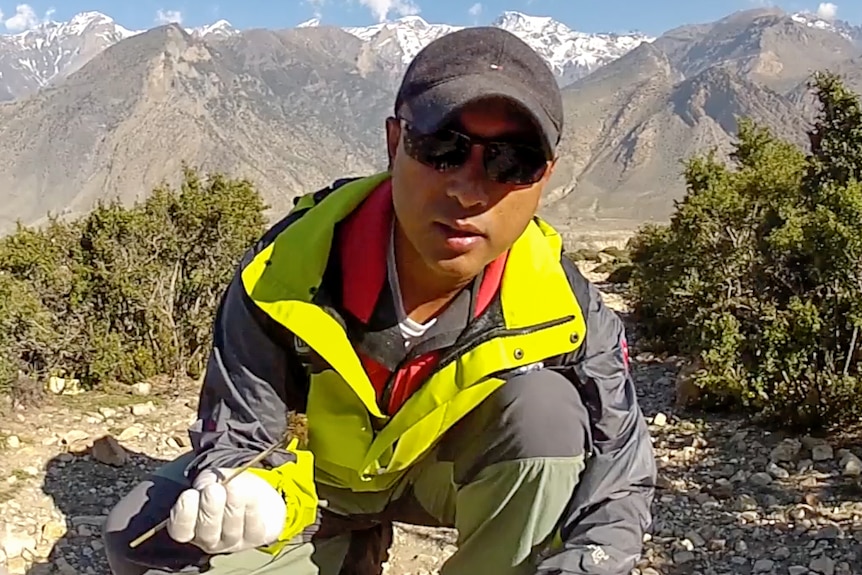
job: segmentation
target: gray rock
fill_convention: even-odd
[[[840,464],[842,467],[842,475],[850,477],[857,477],[862,475],[862,460],[852,453],[848,453],[842,460]]]
[[[826,461],[830,460],[834,458],[832,447],[825,443],[814,445],[811,450],[812,455],[812,459],[816,462],[821,461]]]
[[[825,555],[822,555],[814,559],[809,563],[809,569],[821,575],[834,575],[835,571],[835,562],[829,557]]]
[[[749,479],[750,483],[755,486],[762,487],[768,485],[773,482],[773,477],[769,473],[763,472],[757,472],[752,475]]]
[[[693,552],[689,551],[679,551],[673,555],[673,559],[676,564],[680,565],[688,563],[695,560],[695,556]]]
[[[776,446],[770,453],[770,457],[773,462],[791,462],[797,457],[801,450],[802,444],[798,440],[792,439],[785,439]]]
[[[790,475],[788,471],[779,465],[771,461],[767,466],[767,471],[770,475],[776,479],[787,479]]]

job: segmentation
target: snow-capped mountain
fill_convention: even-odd
[[[570,83],[602,65],[623,55],[643,42],[653,41],[652,37],[636,33],[623,35],[607,34],[589,34],[575,31],[553,18],[533,16],[513,11],[506,11],[491,24],[514,33],[543,55],[559,78],[562,85]],[[344,28],[350,33],[373,44],[377,53],[396,66],[405,66],[421,48],[435,39],[461,27],[445,24],[432,24],[417,16],[407,16],[399,19],[370,26]],[[317,21],[305,25],[318,25]]]
[[[127,29],[100,12],[82,12],[67,22],[46,22],[33,29],[18,34],[0,35],[0,101],[15,99],[33,92],[75,71],[100,52],[119,41],[145,31]],[[505,11],[492,23],[517,35],[543,55],[558,77],[561,85],[566,85],[625,54],[644,42],[652,42],[654,37],[635,32],[624,34],[603,34],[579,32],[550,17],[533,16],[515,11]],[[462,27],[443,23],[430,23],[418,16],[407,16],[399,19],[363,27],[347,27],[345,31],[369,43],[373,50],[395,73],[399,73],[420,49],[436,38]],[[789,15],[796,23],[834,31],[862,45],[862,27],[836,20],[828,20],[809,12],[799,12]],[[191,35],[198,38],[216,39],[240,33],[228,21],[220,20],[210,25],[184,29]],[[296,26],[305,28],[323,25],[319,19],[314,18]]]
[[[346,27],[346,31],[373,45],[375,52],[393,63],[407,64],[424,46],[443,35],[459,29],[461,27],[444,24],[430,24],[418,16],[413,15],[400,18],[396,20],[363,27]]]
[[[841,35],[859,45],[862,46],[862,26],[856,26],[846,21],[833,19],[829,20],[821,17],[814,13],[806,11],[801,11],[791,15],[792,19],[797,22],[811,27],[833,31]]]
[[[74,72],[103,50],[122,40],[143,32],[125,28],[103,13],[90,11],[77,14],[67,22],[47,21],[32,29],[16,34],[0,35],[0,101],[12,100],[34,92],[45,86]],[[237,32],[227,21],[221,20],[209,26],[185,29],[190,34],[197,37],[213,37],[229,35]]]
[[[321,25],[321,21],[320,18],[315,17],[301,23],[296,26],[297,28],[316,27]]]
[[[82,12],[67,22],[48,21],[31,30],[11,35],[0,35],[0,101],[16,99],[34,92],[72,73],[100,52],[117,42],[145,31],[127,29],[100,12]],[[624,54],[639,44],[653,39],[641,34],[618,35],[606,34],[587,34],[575,31],[552,18],[531,16],[518,12],[506,11],[493,24],[515,33],[526,41],[544,56],[560,78],[560,84],[566,84]],[[417,16],[409,16],[394,21],[363,27],[349,27],[346,31],[370,43],[376,53],[398,73],[421,48],[436,38],[461,27],[446,24],[430,23]],[[220,20],[210,25],[185,29],[191,35],[200,38],[218,38],[240,33],[228,21]],[[311,19],[297,27],[313,27],[321,25],[320,19]]]
[[[575,31],[560,22],[548,17],[529,16],[518,12],[506,11],[493,24],[513,33],[521,38],[537,51],[545,57],[560,79],[560,83],[564,85],[584,76],[599,67],[622,56],[644,42],[651,42],[656,38],[635,32],[627,34],[614,34],[586,33]]]
[[[96,12],[85,12],[77,15],[67,22],[46,22],[33,29],[11,35],[0,35],[0,101],[13,99],[32,92],[46,85],[56,78],[63,77],[75,71],[107,47],[136,33],[119,25],[106,15]]]
[[[234,28],[227,20],[221,19],[212,24],[193,28],[185,28],[186,32],[193,36],[201,38],[205,37],[208,38],[225,37],[240,33],[236,28]]]

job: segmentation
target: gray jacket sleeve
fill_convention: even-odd
[[[637,401],[633,380],[629,372],[624,327],[618,315],[603,303],[600,292],[570,265],[566,266],[580,301],[588,302],[584,311],[587,325],[585,342],[575,357],[563,369],[578,386],[591,416],[592,452],[561,526],[563,550],[539,563],[539,575],[629,575],[641,556],[644,535],[652,522],[651,506],[654,498],[657,469],[651,440],[646,423]]]
[[[288,332],[267,316],[249,299],[240,281],[240,268],[255,254],[253,249],[245,257],[223,296],[215,317],[212,346],[201,389],[197,419],[189,430],[194,456],[186,471],[191,478],[204,469],[214,467],[236,467],[248,461],[282,437],[286,428],[288,408],[304,412],[303,368],[293,354]],[[294,455],[279,449],[264,462],[264,467],[272,468],[295,460]]]

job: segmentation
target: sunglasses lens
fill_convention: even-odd
[[[508,142],[482,142],[485,147],[484,156],[484,163],[487,176],[492,181],[505,184],[528,185],[537,182],[543,175],[547,165],[546,158],[540,149]],[[442,130],[429,134],[424,134],[405,123],[404,144],[406,153],[417,161],[440,171],[456,169],[464,165],[469,158],[472,143],[469,137],[452,130]]]
[[[495,182],[519,185],[531,184],[537,182],[543,175],[547,165],[545,156],[540,149],[509,143],[496,143],[487,145],[485,155],[485,166],[488,177]]]
[[[406,153],[416,160],[437,170],[443,171],[459,167],[465,163],[469,156],[470,146],[469,141],[459,134],[447,130],[443,130],[430,134],[422,134],[413,129],[408,127],[404,140]]]

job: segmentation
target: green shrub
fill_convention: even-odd
[[[859,100],[832,74],[817,74],[812,86],[822,108],[810,132],[811,150],[806,152],[747,120],[740,120],[738,139],[729,167],[710,153],[688,160],[685,170],[687,193],[679,202],[668,226],[645,225],[631,241],[632,262],[631,293],[634,314],[646,336],[668,351],[689,355],[701,364],[693,382],[702,389],[702,407],[742,408],[765,418],[794,425],[821,426],[856,419],[862,414],[862,388],[859,369],[862,319],[862,117]]]
[[[621,248],[614,246],[609,246],[603,249],[602,249],[600,253],[604,254],[610,258],[615,262],[626,263],[630,262],[630,255],[626,249]]]
[[[622,264],[618,264],[609,274],[606,282],[617,284],[629,283],[634,269],[633,265],[629,263],[624,263]]]
[[[597,263],[601,261],[599,251],[595,249],[586,248],[583,248],[570,252],[565,253],[573,262],[593,262]]]
[[[16,232],[0,241],[0,391],[5,391],[18,375],[38,379],[54,375],[78,378],[86,386],[108,381],[131,383],[157,375],[198,375],[205,363],[214,311],[242,253],[258,238],[265,228],[264,203],[248,181],[229,180],[218,173],[202,179],[193,169],[185,168],[179,190],[160,185],[145,201],[126,208],[115,202],[99,204],[90,214],[71,222],[52,221],[41,230],[19,226]]]
[[[619,265],[612,261],[607,261],[594,267],[591,271],[595,273],[602,274],[611,274],[616,270]]]

